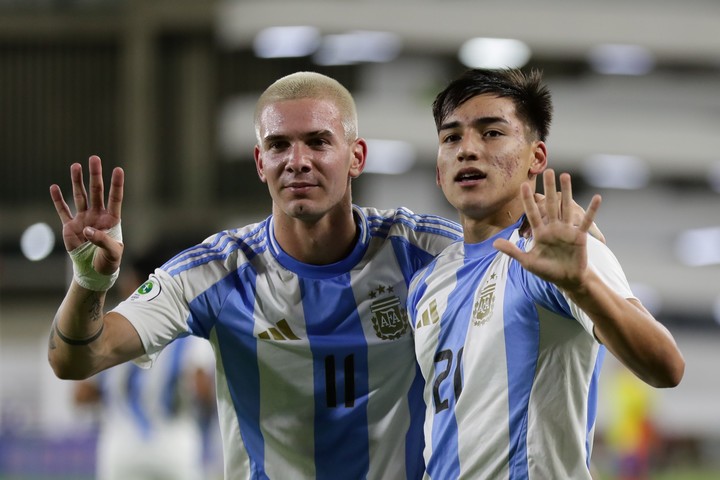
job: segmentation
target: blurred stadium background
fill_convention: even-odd
[[[599,478],[615,478],[616,447],[633,435],[630,424],[617,425],[624,398],[652,425],[651,478],[693,479],[720,478],[720,157],[720,4],[712,0],[494,1],[406,1],[10,0],[0,0],[0,479],[92,478],[94,458],[94,420],[74,409],[69,398],[70,384],[54,379],[45,359],[47,331],[67,285],[68,267],[47,186],[57,182],[69,193],[69,165],[98,153],[107,167],[122,165],[127,173],[123,224],[127,251],[136,253],[164,237],[200,239],[213,232],[266,217],[271,202],[253,167],[252,107],[259,92],[278,77],[299,70],[314,70],[334,76],[352,90],[358,102],[361,134],[370,141],[369,169],[354,185],[355,203],[387,207],[399,205],[456,218],[434,183],[435,134],[429,104],[445,82],[468,66],[512,65],[542,68],[555,96],[556,114],[548,143],[551,165],[574,175],[574,189],[582,205],[597,191],[605,198],[597,220],[640,297],[672,331],[686,357],[688,371],[676,390],[617,389],[622,370],[609,358],[602,377],[594,462]]]

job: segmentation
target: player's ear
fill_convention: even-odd
[[[352,148],[352,158],[349,173],[350,178],[357,178],[363,171],[366,165],[367,149],[367,144],[366,140],[362,138],[359,138],[354,141]]]
[[[255,144],[254,151],[254,158],[257,172],[260,179],[263,183],[266,183],[266,177],[264,173],[264,167],[262,157],[259,146]]]
[[[529,171],[529,175],[537,175],[543,172],[547,167],[547,148],[544,142],[539,140],[537,140],[532,143],[532,155]]]

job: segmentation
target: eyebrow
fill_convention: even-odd
[[[496,123],[509,124],[509,123],[505,118],[501,117],[481,117],[473,120],[470,124],[477,128]],[[438,129],[439,131],[458,128],[461,124],[461,122],[457,121],[442,123]]]
[[[335,136],[332,130],[324,129],[313,131],[305,132],[300,135],[301,138],[305,140],[313,138],[317,138],[321,137],[330,138]],[[281,135],[269,135],[263,138],[263,142],[268,143],[280,140],[288,139],[291,135]]]

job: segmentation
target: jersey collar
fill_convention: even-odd
[[[474,257],[478,258],[497,253],[497,251],[493,246],[493,242],[497,239],[501,238],[506,240],[511,238],[512,234],[520,227],[525,217],[523,214],[517,222],[501,231],[492,237],[481,242],[477,243],[464,243],[465,257]]]
[[[360,233],[353,249],[349,255],[340,261],[326,265],[312,265],[301,262],[291,256],[284,251],[275,238],[273,225],[274,221],[272,214],[268,219],[266,224],[268,238],[270,239],[269,248],[272,254],[283,267],[299,275],[314,278],[329,278],[348,273],[362,259],[369,244],[370,238],[369,230],[366,217],[363,211],[358,207],[353,204],[353,216],[360,231]]]

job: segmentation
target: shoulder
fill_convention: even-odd
[[[444,279],[448,272],[456,269],[463,265],[464,261],[464,243],[460,241],[450,244],[445,248],[423,268],[417,271],[412,280],[410,290],[415,290],[420,283],[430,283],[437,277]]]
[[[390,235],[411,236],[429,236],[442,237],[454,241],[462,239],[462,229],[458,223],[437,215],[416,213],[406,207],[400,207],[392,209],[379,209],[371,207],[357,207],[356,211],[360,212],[365,218],[371,235],[376,236]]]
[[[607,245],[588,235],[588,242],[587,247],[589,263],[603,281],[619,294],[625,298],[635,298],[630,288],[629,283],[623,268],[617,258]]]
[[[173,276],[180,274],[189,270],[216,265],[226,264],[231,268],[236,268],[239,264],[244,263],[266,250],[268,242],[267,229],[268,219],[264,221],[244,226],[240,228],[221,231],[208,237],[201,243],[180,252],[163,265],[161,269]]]
[[[438,254],[429,266],[435,267],[438,265],[450,264],[458,262],[465,262],[465,245],[461,240],[460,242],[456,242],[449,245]]]
[[[612,264],[613,267],[619,267],[620,265],[619,261],[609,247],[604,243],[588,234],[587,241],[587,249],[589,260],[593,263],[607,263]]]

